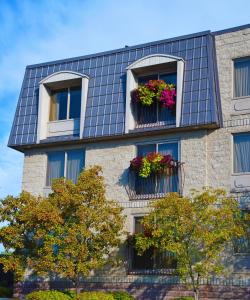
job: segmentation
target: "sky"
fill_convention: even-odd
[[[177,0],[173,1],[165,0],[152,1],[148,0],[21,0],[0,0],[0,148],[0,198],[4,198],[7,194],[17,195],[21,190],[23,154],[14,150],[7,148],[7,142],[12,123],[26,65],[99,52],[123,47],[127,45],[134,45],[207,30],[214,31],[250,23],[250,0],[188,0]]]

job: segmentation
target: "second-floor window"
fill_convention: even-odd
[[[171,108],[171,110],[167,108],[162,106],[159,102],[155,102],[153,105],[149,106],[136,105],[135,109],[134,107],[137,127],[143,126],[146,124],[158,123],[160,125],[175,125],[176,121],[176,110]],[[169,73],[159,73],[146,76],[142,76],[138,77],[138,85],[142,84],[146,84],[150,80],[162,80],[169,84],[174,84],[176,87],[177,79],[177,72],[171,72]]]
[[[250,133],[241,133],[239,134],[235,134],[233,138],[234,143],[233,154],[234,169],[234,173],[250,173]]]
[[[80,118],[81,104],[81,87],[71,87],[69,88],[52,91],[50,103],[50,115],[49,120],[52,121],[64,120],[71,119]]]
[[[85,157],[85,153],[83,149],[73,149],[75,150],[61,151],[55,151],[48,153],[47,172],[46,186],[51,186],[53,179],[64,177],[69,180],[72,180],[76,184],[78,177],[84,166]]]
[[[154,194],[165,194],[168,192],[178,192],[179,188],[178,174],[178,170],[173,170],[173,174],[171,176],[167,176],[164,174],[152,174],[147,178],[143,178],[136,174],[135,177],[135,191],[137,195]],[[142,145],[138,145],[137,150],[137,156],[144,156],[150,153],[157,152],[163,155],[171,155],[174,160],[178,161],[178,142],[168,142],[170,143],[148,144]]]
[[[234,62],[234,97],[245,97],[250,96],[250,59],[248,56],[247,58],[243,58],[237,59]]]

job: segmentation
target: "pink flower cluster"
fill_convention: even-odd
[[[165,81],[161,80],[149,80],[148,82],[143,85],[139,85],[137,89],[133,90],[131,93],[132,99],[133,101],[141,103],[143,105],[150,105],[154,103],[152,102],[159,101],[162,105],[162,106],[172,110],[175,109],[176,99],[176,92],[175,85],[171,84],[167,84]]]
[[[165,88],[161,93],[160,97],[160,101],[164,107],[171,109],[173,109],[175,105],[175,100],[174,100],[176,96],[176,92],[174,88],[168,88],[170,89]]]

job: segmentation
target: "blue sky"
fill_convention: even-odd
[[[29,64],[88,54],[161,39],[207,30],[218,30],[250,23],[249,13],[250,9],[250,0],[211,0],[207,1],[195,0],[186,1],[182,0],[169,1],[165,0],[152,1],[146,0],[68,0],[0,0],[0,127],[0,197],[4,197],[8,194],[18,194],[20,190],[23,157],[21,153],[8,149],[6,145],[12,122],[25,68]]]

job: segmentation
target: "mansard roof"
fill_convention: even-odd
[[[37,133],[39,90],[39,83],[46,78],[56,72],[63,71],[68,71],[89,77],[89,84],[83,135],[80,139],[90,139],[98,137],[104,137],[121,136],[125,134],[125,111],[126,89],[126,68],[138,60],[149,55],[159,54],[181,58],[185,62],[181,119],[181,127],[212,125],[220,126],[220,102],[218,90],[217,71],[215,52],[214,35],[209,31],[198,33],[120,49],[89,55],[27,66],[9,140],[9,147],[20,148],[37,144]],[[77,139],[73,137],[48,138],[49,141]]]

